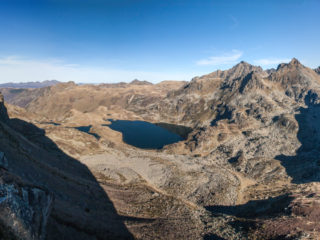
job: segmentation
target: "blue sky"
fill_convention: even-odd
[[[314,0],[207,0],[66,0],[0,0],[0,82],[40,81],[48,79],[56,79],[61,81],[92,82],[107,82],[130,81],[135,78],[156,82],[163,80],[190,80],[193,76],[205,74],[220,69],[227,69],[242,60],[266,68],[275,67],[278,63],[288,61],[294,56],[304,64],[310,67],[320,66],[320,0]]]

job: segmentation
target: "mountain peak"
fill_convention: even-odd
[[[229,76],[228,78],[236,78],[247,75],[248,74],[251,72],[263,72],[263,70],[261,67],[252,65],[244,61],[242,61],[227,71]]]
[[[278,65],[277,70],[277,72],[280,68],[281,69],[288,67],[291,68],[295,68],[299,66],[303,66],[298,59],[294,58],[292,58],[292,60],[288,63],[282,63]]]
[[[233,68],[244,67],[254,67],[254,66],[245,61],[242,61],[240,62],[233,67]]]
[[[294,58],[293,57],[289,64],[292,65],[301,65],[301,64],[298,59]]]
[[[145,80],[142,81],[137,79],[134,79],[134,80],[129,83],[129,84],[134,85],[152,85],[152,83]]]

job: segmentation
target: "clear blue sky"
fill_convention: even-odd
[[[242,60],[265,68],[274,67],[280,62],[296,57],[305,65],[315,67],[320,65],[320,0],[314,0],[210,0],[101,0],[0,0],[0,82],[15,81],[35,81],[49,79],[55,79],[64,81],[71,80],[79,82],[103,82],[130,81],[135,78],[156,82],[162,80],[190,80],[193,76],[208,73],[218,69],[225,69]]]

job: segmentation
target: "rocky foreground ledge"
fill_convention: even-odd
[[[10,173],[6,169],[8,166],[8,161],[3,152],[0,152],[0,228],[0,239],[44,239],[46,234],[46,224],[52,207],[53,197],[48,191],[22,181],[20,178]]]

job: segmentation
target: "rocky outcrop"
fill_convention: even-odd
[[[53,195],[46,190],[25,182],[18,177],[7,170],[9,163],[4,153],[0,151],[0,239],[15,239],[32,240],[45,239],[46,233],[46,227],[53,203]]]
[[[0,91],[0,121],[7,122],[9,118],[7,112],[7,110],[4,104],[4,98],[2,94],[1,93]]]
[[[52,206],[53,196],[47,191],[38,187],[24,183],[18,178],[6,171],[2,169],[0,171],[0,235],[1,239],[19,239],[30,240],[45,239],[46,233],[46,226]]]
[[[274,73],[276,70],[275,68],[273,68],[265,70],[268,74]]]
[[[276,72],[272,73],[268,78],[268,80],[279,85],[275,85],[279,87],[288,97],[293,98],[297,102],[304,102],[306,95],[310,92],[316,93],[320,92],[320,82],[319,77],[313,70],[302,65],[298,60],[294,58],[290,63],[286,64],[284,63],[279,65]]]
[[[320,65],[318,68],[314,69],[316,73],[320,74]]]

